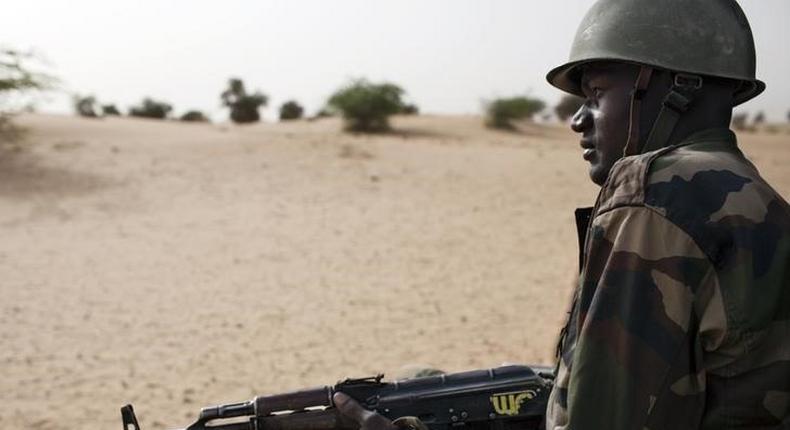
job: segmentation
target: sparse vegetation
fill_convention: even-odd
[[[102,105],[102,107],[101,108],[104,116],[120,116],[121,114],[120,112],[114,104],[108,104],[106,105]]]
[[[419,113],[419,107],[414,104],[405,104],[402,109],[400,113],[404,115],[418,115]]]
[[[584,99],[580,97],[572,95],[565,95],[555,107],[554,111],[556,115],[560,120],[564,122],[571,118],[581,107],[584,103]]]
[[[12,91],[23,91],[48,89],[54,84],[55,80],[53,77],[43,73],[32,71],[29,63],[37,61],[37,57],[32,53],[26,53],[11,49],[4,49],[0,48],[0,94],[4,94]]]
[[[75,95],[73,98],[74,108],[77,114],[82,117],[93,118],[99,117],[101,112],[96,99],[93,95],[85,96]]]
[[[256,122],[260,120],[259,108],[267,106],[269,97],[259,91],[251,94],[247,93],[242,79],[232,78],[228,80],[228,87],[221,95],[221,99],[224,105],[230,109],[230,117],[233,122],[238,123],[249,123]]]
[[[328,101],[328,106],[340,112],[345,120],[345,128],[350,131],[365,132],[371,133],[388,131],[390,129],[389,122],[389,116],[403,112],[404,106],[403,100],[404,90],[392,83],[373,84],[362,78],[351,82],[334,93]]]
[[[289,100],[281,105],[279,112],[279,116],[280,120],[294,120],[302,118],[304,111],[303,107],[299,103],[294,100]]]
[[[186,122],[209,122],[208,117],[204,115],[202,111],[196,110],[190,110],[180,116],[179,120]]]
[[[155,119],[166,119],[172,110],[172,106],[165,102],[155,100],[151,98],[144,98],[140,106],[132,107],[129,112],[129,116]]]
[[[39,59],[35,54],[22,52],[7,48],[0,48],[0,141],[12,141],[19,138],[22,130],[12,124],[11,117],[13,109],[8,103],[10,98],[14,95],[21,95],[32,91],[48,89],[55,85],[57,79],[47,74],[34,71],[33,66]]]
[[[545,103],[541,100],[523,96],[516,97],[497,99],[488,103],[486,107],[486,126],[493,128],[509,130],[514,129],[513,121],[522,120],[531,120],[533,116],[545,108]]]
[[[755,128],[765,123],[765,116],[764,112],[761,111],[757,113],[753,119],[753,125]]]

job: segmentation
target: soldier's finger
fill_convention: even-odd
[[[358,402],[344,393],[339,392],[334,394],[333,399],[335,405],[342,414],[355,422],[359,425],[361,430],[396,430],[396,426],[387,418],[375,412],[369,410],[360,405]]]
[[[334,404],[341,413],[361,425],[363,422],[372,412],[364,408],[354,399],[342,392],[338,392],[333,395]]]

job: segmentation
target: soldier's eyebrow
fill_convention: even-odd
[[[583,71],[582,74],[580,83],[582,91],[586,93],[591,91],[591,86],[590,82],[597,79],[601,77],[601,75],[607,72],[597,67],[593,68],[591,67]]]
[[[588,65],[582,67],[580,71],[581,73],[581,80],[580,82],[582,87],[589,87],[589,82],[594,79],[603,72],[605,72],[600,65]]]

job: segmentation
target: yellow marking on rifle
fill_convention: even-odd
[[[536,392],[528,389],[527,391],[493,394],[490,399],[497,414],[513,416],[519,413],[522,405],[525,401],[530,400],[536,397]]]

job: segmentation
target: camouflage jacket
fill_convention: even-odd
[[[547,428],[579,430],[598,429],[790,429],[790,207],[760,176],[738,148],[734,133],[723,129],[699,132],[678,145],[617,161],[600,193],[587,228],[581,274],[566,327],[560,340],[557,378],[547,412]]]

